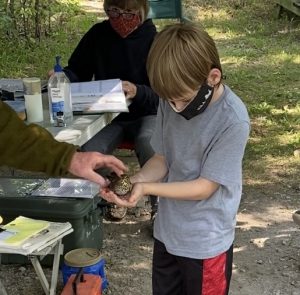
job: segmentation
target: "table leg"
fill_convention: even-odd
[[[52,272],[50,290],[50,295],[55,295],[56,291],[58,276],[59,270],[59,266],[60,256],[63,252],[63,247],[62,242],[60,239],[54,249],[54,255]]]
[[[53,262],[51,280],[51,282],[50,287],[48,281],[42,268],[37,256],[29,256],[29,257],[41,284],[46,295],[55,295],[56,291],[58,277],[59,269],[59,264],[60,256],[63,252],[63,248],[62,239],[58,240],[53,248],[54,255]]]
[[[7,295],[7,293],[4,286],[1,281],[0,279],[0,294],[3,295]]]
[[[39,261],[37,257],[38,256],[31,256],[29,257],[32,264],[39,279],[44,291],[46,295],[49,295],[49,284],[43,270]]]

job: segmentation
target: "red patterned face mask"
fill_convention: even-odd
[[[125,38],[137,28],[141,23],[141,19],[139,15],[140,14],[135,13],[125,12],[121,12],[114,10],[108,9],[106,12],[109,18],[110,23],[113,29],[123,38]]]

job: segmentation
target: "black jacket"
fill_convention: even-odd
[[[125,38],[121,38],[112,28],[108,20],[106,20],[93,26],[84,36],[71,56],[68,62],[68,66],[63,69],[72,82],[79,82],[90,81],[94,77],[95,80],[101,80],[118,78],[124,80],[134,83],[137,87],[137,93],[129,107],[129,113],[123,113],[118,116],[118,120],[133,120],[140,117],[148,115],[156,115],[159,98],[150,87],[149,81],[146,70],[146,61],[149,50],[157,30],[151,19],[148,19],[138,28]]]

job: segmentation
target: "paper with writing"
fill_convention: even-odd
[[[122,88],[122,84],[121,80],[117,79],[111,79],[109,80],[105,80],[85,82],[75,83],[71,83],[71,92],[72,98],[73,112],[91,113],[108,112],[128,112],[128,108],[126,98]]]

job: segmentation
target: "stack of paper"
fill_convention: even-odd
[[[122,83],[120,79],[110,79],[108,80],[103,80],[87,82],[71,83],[71,92],[73,108],[74,113],[91,113],[114,112],[128,112],[128,108],[126,98],[122,88]]]
[[[2,229],[5,229],[6,231],[11,233],[11,236],[8,236],[5,240],[4,238],[3,242],[10,245],[20,245],[26,240],[40,232],[45,229],[49,227],[49,222],[41,220],[36,220],[28,218],[21,216],[19,216],[14,220],[6,225],[2,226]]]
[[[24,94],[24,89],[22,79],[9,79],[1,78],[0,81],[0,90],[2,90],[10,92],[14,94],[14,98],[18,97],[22,97]]]
[[[12,253],[26,255],[39,251],[46,248],[54,242],[73,231],[71,224],[68,222],[61,223],[57,222],[53,222],[40,220],[36,220],[20,216],[6,226],[2,227],[2,229],[6,229],[0,233],[0,253]],[[48,226],[35,234],[22,241],[23,242],[13,243],[7,242],[8,239],[15,236],[15,233],[5,228],[7,227],[9,228],[13,227],[16,221],[22,221],[22,224],[26,223],[30,224],[29,228],[33,224],[38,224],[40,228],[47,223]]]

